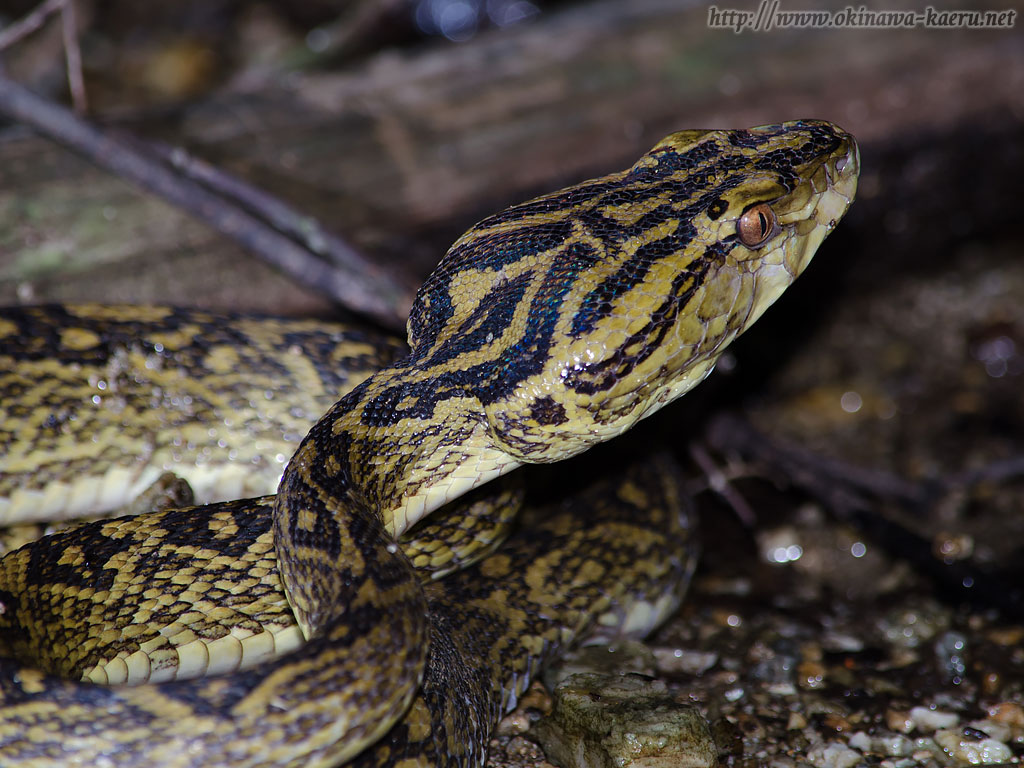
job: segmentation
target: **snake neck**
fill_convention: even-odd
[[[517,206],[481,222],[455,243],[418,293],[409,319],[410,358],[364,382],[312,429],[287,468],[277,498],[276,532],[285,582],[301,625],[310,627],[317,579],[326,580],[329,601],[355,580],[346,557],[369,557],[362,542],[378,539],[351,533],[371,526],[395,536],[444,503],[524,462],[560,461],[622,432],[700,382],[732,339],[744,331],[804,269],[812,254],[848,207],[856,187],[858,156],[853,139],[825,122],[801,121],[740,131],[688,131],[668,136],[630,169]]]
[[[380,371],[339,401],[309,432],[285,469],[275,502],[275,534],[286,591],[301,628],[307,637],[331,618],[324,606],[345,606],[344,591],[371,570],[369,562],[380,557],[380,545],[393,551],[392,541],[432,511],[472,489],[517,467],[519,463],[494,444],[479,399],[458,387],[444,391],[418,367],[409,365]]]
[[[336,473],[324,482],[349,501],[377,511],[390,535],[397,538],[426,515],[459,496],[519,466],[496,441],[480,401],[471,389],[441,380],[433,371],[411,362],[375,374],[344,398],[322,419],[300,449],[310,446]]]

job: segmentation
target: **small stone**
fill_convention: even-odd
[[[909,648],[915,648],[933,639],[948,627],[950,621],[949,614],[938,606],[930,603],[925,603],[912,610],[897,610],[889,613],[879,620],[878,625],[887,644]]]
[[[753,714],[742,712],[738,712],[734,716],[738,730],[746,740],[750,741],[759,742],[763,740],[767,733],[766,725],[760,718]]]
[[[1013,727],[1008,724],[995,721],[991,719],[986,719],[968,722],[968,727],[978,732],[982,732],[987,736],[1000,741],[1007,742],[1013,739]]]
[[[801,730],[807,726],[808,722],[806,718],[799,712],[794,712],[789,715],[789,718],[787,724],[787,730]]]
[[[815,661],[804,661],[799,664],[797,670],[797,680],[800,687],[806,689],[818,689],[823,687],[825,683],[826,668],[821,662]]]
[[[716,664],[719,658],[719,654],[714,652],[707,652],[674,648],[654,648],[653,651],[657,669],[661,672],[668,675],[677,674],[700,675],[704,673]]]
[[[1002,676],[997,672],[991,671],[983,674],[980,682],[983,694],[990,697],[998,695],[1002,689],[1003,683]]]
[[[975,545],[973,537],[960,533],[952,533],[943,531],[937,534],[932,540],[933,554],[947,564],[957,561],[968,559],[973,555]]]
[[[742,617],[732,612],[722,609],[714,609],[711,615],[711,621],[721,627],[738,628],[743,622]]]
[[[780,683],[773,683],[766,686],[764,690],[769,694],[773,696],[796,696],[798,691],[796,687],[791,683],[787,682],[782,682]]]
[[[898,734],[877,737],[874,742],[876,750],[893,757],[902,757],[910,754],[914,749],[914,745],[912,741],[904,735]]]
[[[500,721],[496,730],[496,735],[509,737],[527,732],[535,721],[541,716],[549,714],[552,706],[551,698],[541,683],[534,681],[520,698],[517,707]]]
[[[959,721],[959,716],[954,713],[940,711],[921,706],[910,709],[910,716],[916,728],[923,732],[929,732],[941,729],[947,729],[955,727]]]
[[[850,722],[844,717],[835,713],[829,713],[824,716],[823,723],[824,727],[831,729],[839,733],[849,731],[851,727]]]
[[[867,752],[872,750],[872,739],[865,731],[858,731],[851,735],[848,742],[849,746],[862,752]]]
[[[549,759],[564,768],[710,768],[718,765],[716,748],[706,721],[694,706],[676,701],[662,683],[636,675],[575,674],[565,679],[555,690],[552,716],[538,723],[535,730]]]
[[[836,743],[817,744],[808,751],[807,758],[808,762],[816,768],[852,768],[862,762],[862,757],[861,753],[844,745]]]
[[[948,631],[940,635],[934,645],[935,654],[939,665],[944,668],[948,676],[955,679],[961,679],[966,671],[966,664],[965,655],[967,651],[967,638],[960,632]]]
[[[1012,702],[1003,702],[996,705],[989,710],[990,718],[998,722],[1007,724],[1016,727],[1024,727],[1024,709],[1019,704]]]
[[[735,687],[724,691],[723,696],[728,702],[735,702],[743,698],[745,691],[742,687]]]
[[[518,708],[502,719],[499,723],[496,730],[496,734],[502,736],[510,736],[527,732],[531,725],[530,718],[525,710]]]
[[[604,645],[598,644],[581,647],[566,655],[559,663],[544,672],[543,682],[553,691],[562,681],[575,674],[589,674],[610,675],[632,673],[654,677],[656,665],[655,656],[647,645],[637,641],[627,640],[613,645]]]
[[[550,695],[541,683],[534,681],[520,698],[518,707],[525,709],[533,709],[545,715],[551,712],[552,703]]]
[[[886,723],[888,728],[899,733],[906,734],[910,733],[915,727],[915,723],[909,712],[891,709],[886,711],[885,715]]]
[[[849,653],[861,652],[864,648],[863,640],[853,635],[836,631],[827,631],[822,639],[822,644],[823,648],[832,652]]]
[[[513,768],[517,766],[529,765],[535,768],[554,768],[544,757],[542,750],[535,742],[521,736],[514,736],[506,740],[502,739],[492,739],[488,746],[488,765],[492,768]]]
[[[1006,647],[1017,647],[1024,644],[1024,627],[1020,626],[1014,626],[1010,627],[994,627],[987,633],[988,639],[997,644]]]
[[[974,765],[978,765],[1008,762],[1012,757],[1012,752],[1006,744],[991,738],[975,739],[969,738],[959,731],[946,729],[937,730],[933,737],[937,744],[949,755],[958,761]]]

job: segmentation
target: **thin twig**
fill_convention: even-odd
[[[339,265],[331,266],[238,205],[225,200],[197,183],[168,169],[149,153],[138,150],[74,116],[71,112],[41,98],[8,79],[0,77],[0,113],[30,125],[40,133],[85,156],[98,165],[186,211],[260,256],[293,278],[350,309],[370,316],[389,328],[401,329],[412,300],[412,289],[349,247],[339,255]]]
[[[691,442],[689,446],[689,453],[695,464],[699,467],[707,481],[706,488],[720,496],[732,509],[737,518],[746,526],[751,529],[755,527],[757,522],[757,515],[743,496],[738,492],[730,481],[730,476],[718,466],[703,446],[696,442]]]
[[[49,16],[59,12],[62,19],[62,32],[69,89],[75,110],[80,116],[86,113],[87,105],[75,11],[75,0],[46,0],[22,19],[7,26],[0,34],[0,51],[6,49],[34,32],[44,24]]]
[[[910,481],[893,473],[851,465],[840,460],[826,457],[797,445],[767,438],[747,422],[731,415],[721,415],[712,420],[707,431],[708,442],[718,450],[732,450],[743,447],[740,452],[774,466],[784,466],[791,472],[812,474],[818,478],[839,481],[844,487],[851,488],[877,496],[917,504],[924,504],[934,491],[933,486]]]
[[[894,556],[906,560],[938,586],[945,597],[983,607],[995,607],[1008,617],[1020,618],[1024,613],[1024,601],[1016,574],[984,570],[969,561],[946,562],[935,557],[931,541],[879,512],[879,500],[888,500],[922,515],[943,491],[959,487],[953,483],[914,483],[889,473],[856,467],[834,459],[826,459],[799,446],[773,439],[759,432],[748,422],[732,415],[723,415],[712,420],[706,432],[708,442],[715,450],[741,455],[784,476],[794,485],[820,500],[837,519],[852,525]],[[966,485],[992,478],[1005,478],[1019,474],[1022,467],[1019,459],[1000,463],[992,472],[963,473],[958,479]]]
[[[75,112],[81,116],[86,114],[88,106],[86,96],[77,28],[75,6],[75,0],[65,0],[62,4],[62,30],[69,89]]]
[[[3,50],[32,33],[42,26],[50,15],[61,10],[66,0],[47,0],[23,18],[10,24],[0,32],[0,50]]]
[[[1016,456],[994,462],[977,468],[963,471],[952,474],[942,485],[949,490],[954,490],[960,488],[971,488],[983,483],[1005,481],[1017,477],[1024,476],[1024,456]]]
[[[313,217],[303,214],[276,197],[232,175],[179,147],[174,147],[158,142],[142,142],[132,137],[125,138],[139,148],[150,150],[186,177],[199,183],[209,190],[241,206],[282,233],[302,244],[309,251],[328,260],[344,269],[346,263],[362,257],[348,243],[327,230]]]

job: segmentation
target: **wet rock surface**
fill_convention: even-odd
[[[622,768],[629,766],[648,768],[708,768],[717,764],[717,751],[707,723],[696,707],[673,696],[663,682],[635,674],[590,674],[578,673],[569,676],[555,688],[552,714],[538,723],[536,731],[547,755],[561,767],[586,766],[593,768]]]

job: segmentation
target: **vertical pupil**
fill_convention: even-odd
[[[761,231],[762,238],[767,232],[767,218],[763,212],[759,211],[758,215]]]

